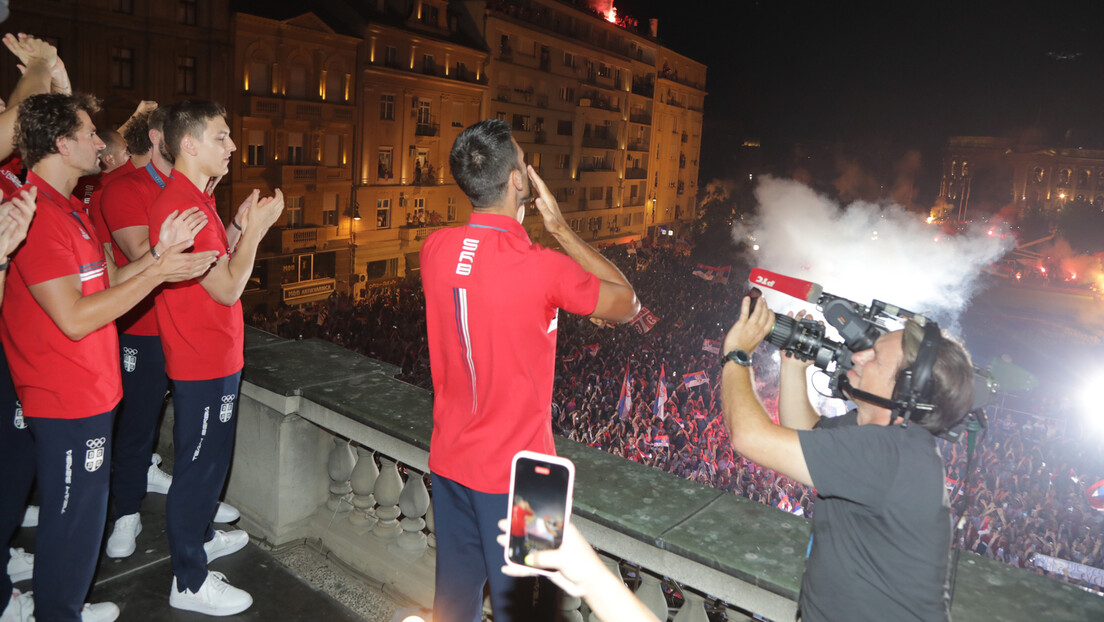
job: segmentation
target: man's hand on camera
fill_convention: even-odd
[[[736,350],[743,350],[750,353],[761,343],[770,332],[774,324],[774,313],[769,308],[765,301],[761,300],[755,305],[755,309],[749,313],[750,297],[744,297],[741,302],[741,309],[739,318],[729,331],[725,338],[722,352],[726,353]]]
[[[796,369],[805,369],[812,365],[812,359],[804,360],[788,351],[782,351],[780,363],[781,367],[786,368],[792,367]],[[804,310],[799,310],[795,316],[795,312],[788,312],[787,315],[795,320],[795,323],[799,323],[806,318],[811,319],[812,315]]]

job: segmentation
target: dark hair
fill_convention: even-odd
[[[126,142],[127,148],[131,154],[138,155],[145,155],[151,147],[151,143],[148,136],[149,122],[152,112],[144,112],[139,115],[134,116],[127,125],[123,134],[123,137]]]
[[[476,208],[491,206],[501,198],[506,189],[510,173],[517,168],[517,150],[511,138],[510,125],[499,119],[485,119],[463,130],[455,140],[449,158],[451,173],[457,184]]]
[[[941,331],[934,364],[931,371],[928,391],[933,410],[916,416],[912,421],[932,434],[938,435],[953,427],[967,414],[973,403],[973,370],[970,356],[961,343],[945,332]],[[924,334],[924,327],[910,319],[905,326],[902,338],[903,354],[901,368],[901,373],[916,360]],[[897,377],[898,384],[903,376],[900,372]]]
[[[102,153],[107,153],[116,151],[121,152],[128,147],[123,137],[118,131],[111,129],[98,130],[97,134],[100,139],[105,145]]]
[[[163,130],[164,142],[168,152],[172,155],[174,160],[179,157],[181,142],[185,135],[201,140],[209,119],[221,117],[226,118],[226,109],[220,104],[210,100],[185,100],[171,106],[166,113]]]
[[[27,168],[31,168],[47,156],[58,152],[57,141],[61,137],[74,138],[80,126],[80,120],[78,112],[82,110],[91,116],[99,111],[99,100],[89,94],[72,94],[50,93],[34,95],[25,99],[19,106],[15,130],[15,143]]]

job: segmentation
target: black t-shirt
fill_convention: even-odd
[[[855,425],[854,412],[834,420],[825,420],[812,431],[799,431],[799,439],[818,498],[813,519],[813,542],[803,578],[799,604],[803,622],[872,620],[949,621],[948,567],[951,538],[951,521],[942,460],[933,436],[918,426]]]

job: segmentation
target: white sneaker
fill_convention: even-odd
[[[172,476],[161,470],[158,465],[163,461],[157,453],[152,454],[151,463],[147,473],[147,492],[162,494],[167,494],[172,483]]]
[[[0,622],[28,622],[32,620],[33,606],[34,608],[33,596],[32,592],[22,593],[17,589],[13,589],[10,599],[3,610],[0,614]]]
[[[10,548],[10,558],[7,567],[7,572],[12,582],[17,582],[29,579],[33,576],[34,555],[25,552],[24,548]]]
[[[241,515],[239,511],[233,506],[223,502],[219,502],[214,518],[214,523],[230,523],[239,519]]]
[[[35,505],[28,505],[25,511],[21,526],[25,528],[37,527],[39,520],[39,506]]]
[[[229,584],[226,578],[221,572],[209,571],[206,579],[197,591],[186,590],[182,592],[178,591],[176,578],[174,577],[170,595],[169,603],[172,608],[193,611],[212,616],[227,616],[239,613],[249,608],[253,601],[249,593]]]
[[[113,622],[120,616],[120,608],[112,602],[104,602],[93,604],[85,603],[81,611],[81,622]]]
[[[243,530],[236,530],[228,532],[220,530],[216,530],[213,538],[204,544],[204,548],[207,556],[208,563],[217,559],[234,553],[245,547],[249,541],[249,534]]]
[[[139,512],[120,517],[116,520],[111,534],[107,541],[105,552],[109,558],[123,558],[128,557],[136,551],[136,538],[143,531]]]

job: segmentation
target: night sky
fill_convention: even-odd
[[[659,38],[669,46],[709,65],[700,180],[703,186],[712,178],[736,176],[733,148],[749,136],[761,139],[769,168],[782,175],[791,163],[795,143],[842,151],[874,168],[882,163],[899,159],[908,149],[918,149],[922,156],[921,194],[932,196],[937,188],[941,146],[952,135],[1046,136],[1050,145],[1104,148],[1104,1],[1021,2],[974,1],[868,2],[702,1],[614,0],[619,14],[635,16],[643,25],[649,17],[659,17]]]

